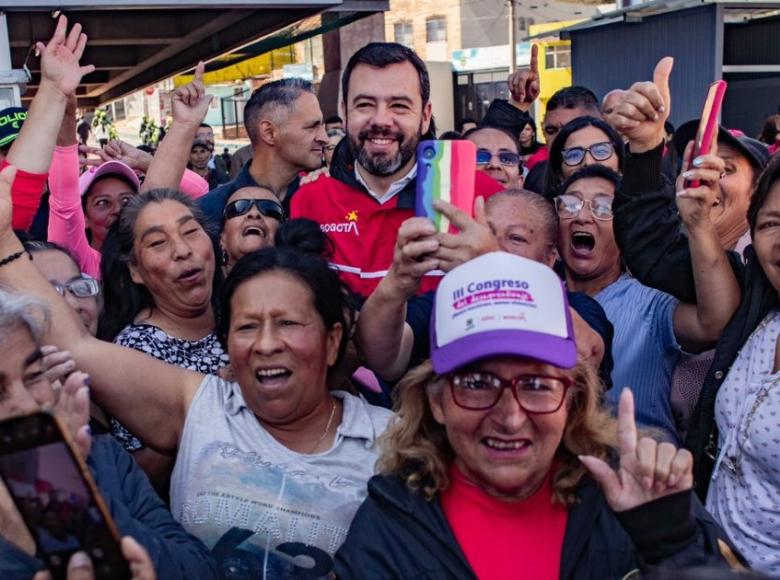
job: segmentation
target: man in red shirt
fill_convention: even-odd
[[[416,147],[421,140],[433,138],[434,133],[430,95],[430,82],[426,66],[413,50],[396,43],[370,43],[355,53],[348,63],[342,78],[342,110],[348,136],[335,149],[329,175],[301,187],[291,200],[291,217],[314,219],[334,243],[332,262],[352,291],[367,298],[392,264],[398,229],[403,221],[414,215],[416,180]],[[501,190],[502,186],[482,172],[476,172],[475,195],[487,197]],[[422,281],[420,294],[437,287],[442,272],[430,272]]]

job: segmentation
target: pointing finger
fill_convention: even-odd
[[[538,45],[534,43],[531,47],[530,66],[530,71],[533,73],[538,73]]]
[[[625,455],[635,455],[637,444],[637,431],[634,413],[634,400],[633,395],[630,389],[625,387],[620,396],[618,408],[618,444],[621,457]]]

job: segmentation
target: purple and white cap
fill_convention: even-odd
[[[495,252],[484,255],[465,263],[449,272],[442,280],[437,289],[431,323],[431,357],[434,369],[440,376],[481,359],[499,356],[518,356],[533,359],[562,368],[573,368],[578,360],[572,322],[565,289],[560,279],[552,269],[543,264],[504,252]]]

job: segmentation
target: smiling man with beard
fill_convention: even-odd
[[[579,170],[565,181],[555,202],[559,220],[559,253],[563,262],[569,291],[582,292],[596,299],[603,308],[614,328],[612,387],[606,394],[607,400],[616,406],[621,392],[626,386],[632,389],[636,403],[637,420],[641,425],[659,429],[667,440],[677,443],[678,438],[670,402],[671,378],[681,350],[700,353],[716,342],[735,309],[736,282],[709,215],[709,209],[716,193],[712,183],[718,179],[723,162],[712,156],[704,156],[703,169],[693,170],[693,179],[701,177],[701,187],[686,187],[681,177],[677,185],[677,206],[681,219],[689,231],[692,259],[696,276],[696,305],[680,303],[670,295],[643,285],[625,271],[613,230],[612,204],[620,179],[619,175],[605,166],[591,165]]]
[[[329,176],[324,176],[300,188],[291,201],[291,218],[305,217],[317,221],[333,242],[332,266],[338,269],[352,291],[363,296],[370,294],[392,264],[397,232],[402,222],[414,215],[416,180],[416,148],[420,140],[434,136],[429,76],[425,65],[413,50],[396,43],[371,43],[356,52],[349,61],[342,77],[342,108],[347,134],[334,152]],[[500,184],[481,172],[477,172],[475,182],[476,195],[487,197],[502,189]],[[435,289],[442,273],[432,273],[424,277],[420,293]]]

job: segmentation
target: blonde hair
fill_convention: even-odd
[[[380,473],[402,477],[410,489],[419,491],[429,500],[449,486],[448,469],[456,454],[448,442],[445,428],[434,419],[427,396],[439,392],[446,386],[446,378],[436,375],[429,360],[406,374],[397,388],[396,413],[380,442],[381,453],[377,466]],[[570,507],[575,501],[577,488],[586,471],[577,456],[588,455],[607,460],[616,447],[617,433],[615,420],[602,405],[600,399],[603,387],[591,365],[579,363],[572,372],[573,386],[568,392],[568,415],[561,443],[556,453],[552,478],[553,501]]]

